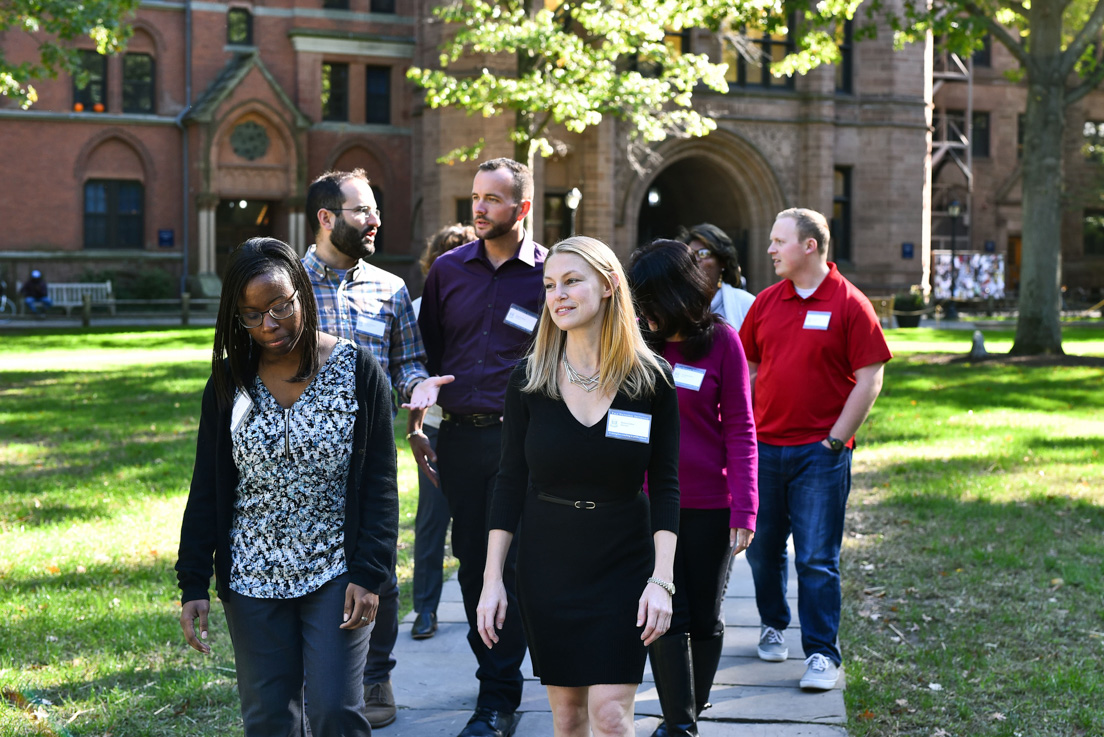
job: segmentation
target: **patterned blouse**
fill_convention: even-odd
[[[347,480],[357,404],[354,384],[356,347],[347,340],[339,340],[329,358],[290,409],[283,409],[257,376],[249,393],[254,405],[248,415],[232,430],[233,457],[240,474],[230,534],[231,556],[230,589],[253,598],[292,598],[306,595],[347,571],[343,542]]]

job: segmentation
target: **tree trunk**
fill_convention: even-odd
[[[1032,31],[1027,72],[1028,92],[1023,153],[1022,199],[1023,225],[1021,276],[1019,295],[1019,315],[1012,355],[1062,354],[1060,315],[1061,303],[1061,261],[1062,141],[1065,118],[1065,81],[1058,72],[1061,55],[1061,12],[1044,6],[1054,4],[1040,2],[1032,11],[1031,25]]]

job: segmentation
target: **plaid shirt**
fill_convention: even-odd
[[[331,269],[318,258],[313,245],[303,259],[317,301],[321,331],[348,339],[368,349],[377,359],[402,399],[408,399],[415,385],[429,376],[425,367],[426,355],[407,287],[401,278],[361,260],[352,268],[342,274]]]

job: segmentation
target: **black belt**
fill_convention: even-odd
[[[493,413],[457,414],[446,412],[442,412],[442,421],[447,422],[475,427],[488,427],[501,424],[503,419],[500,413]]]
[[[538,492],[537,497],[539,500],[566,506],[570,506],[582,510],[592,510],[598,508],[602,508],[621,505],[628,503],[635,500],[635,498],[626,500],[596,502],[587,500],[573,500],[552,495],[542,492]]]

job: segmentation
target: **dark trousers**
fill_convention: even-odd
[[[396,662],[393,652],[398,634],[399,591],[396,574],[393,566],[389,579],[381,585],[379,593],[379,604],[363,672],[363,683],[369,685],[388,681]]]
[[[476,609],[482,589],[487,547],[487,524],[490,501],[499,466],[501,426],[473,427],[445,421],[441,424],[437,444],[438,466],[442,489],[448,501],[452,519],[452,549],[460,564],[458,574],[469,629],[467,639],[478,662],[477,677],[480,682],[477,706],[509,712],[515,711],[521,702],[523,680],[520,670],[526,647],[516,594],[515,572],[517,551],[517,535],[506,558],[503,574],[508,606],[504,628],[498,633],[500,639],[493,649],[488,649],[478,635]]]
[[[730,513],[728,509],[704,510],[682,508],[680,512],[680,523],[674,565],[674,580],[676,591],[673,602],[674,611],[668,634],[688,633],[693,641],[723,635],[725,629],[722,606],[732,558],[732,547],[730,543]]]
[[[418,486],[418,502],[415,525],[414,564],[412,595],[415,613],[436,613],[442,593],[444,549],[450,516],[448,502],[440,488],[434,485],[419,467]],[[438,429],[427,425],[423,427],[431,448],[436,449]]]
[[[300,737],[303,733],[304,689],[310,702],[306,710],[313,737],[371,737],[371,728],[362,713],[363,699],[361,676],[368,646],[370,628],[349,631],[338,628],[343,620],[344,599],[349,577],[344,575],[305,596],[292,599],[259,599],[232,593],[223,605],[234,650],[245,737]]]

